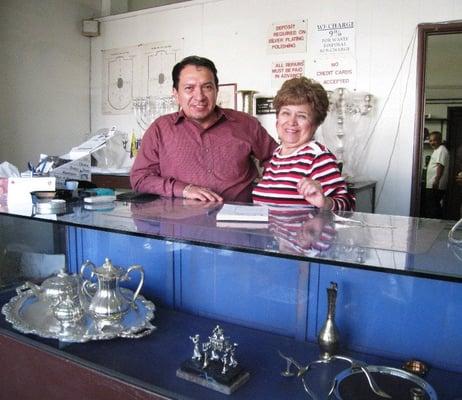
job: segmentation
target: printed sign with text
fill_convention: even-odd
[[[306,20],[295,21],[282,23],[274,23],[269,27],[267,39],[267,54],[282,53],[287,53],[306,52],[307,35],[306,32]]]
[[[284,61],[278,61],[272,63],[271,77],[272,87],[275,88],[279,88],[284,81],[288,79],[304,76],[305,72],[305,60],[286,60]]]

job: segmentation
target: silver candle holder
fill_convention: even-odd
[[[251,90],[239,90],[238,92],[241,94],[242,98],[242,106],[241,110],[246,113],[253,115],[254,109],[253,105],[254,101],[254,97],[258,92],[259,91]]]

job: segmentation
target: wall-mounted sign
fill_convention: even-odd
[[[272,62],[271,77],[271,83],[273,88],[279,88],[284,81],[288,79],[304,76],[305,72],[305,60],[285,60],[281,61]]]
[[[271,54],[278,53],[285,53],[306,52],[307,34],[306,35],[307,27],[306,19],[280,23],[273,23],[269,28],[266,43],[267,41],[267,53]]]
[[[354,89],[356,84],[356,65],[355,60],[351,57],[340,57],[336,58],[319,58],[314,61],[314,74],[313,78],[323,85],[326,90],[331,90],[340,87]]]
[[[353,55],[354,57],[355,51],[354,45],[355,41],[355,25],[354,21],[348,20],[343,22],[325,23],[316,24],[313,41],[315,48],[315,54],[322,56]]]
[[[276,111],[273,107],[273,97],[257,97],[256,100],[256,114],[259,115],[268,114],[272,114],[276,113]]]

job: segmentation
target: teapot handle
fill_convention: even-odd
[[[144,282],[144,271],[142,266],[140,265],[133,265],[128,268],[126,273],[122,279],[125,280],[130,278],[128,276],[131,271],[138,270],[140,274],[140,281],[131,301],[133,303],[134,303],[139,294],[139,293]]]
[[[22,285],[16,288],[16,291],[18,295],[20,295],[24,292],[28,291],[29,290],[37,297],[38,297],[41,291],[41,288],[37,285],[31,282],[27,281]]]
[[[88,290],[87,286],[91,284],[92,284],[89,279],[85,279],[83,274],[85,270],[89,267],[91,268],[91,272],[90,279],[93,277],[96,267],[94,263],[93,264],[90,260],[86,260],[82,265],[80,269],[80,274],[83,280],[82,285],[82,290],[84,294],[91,298],[92,296]]]

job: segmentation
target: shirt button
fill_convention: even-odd
[[[206,148],[205,151],[207,154],[209,152],[209,148]]]
[[[209,173],[211,173],[211,169],[207,169],[207,173],[211,174]]]

